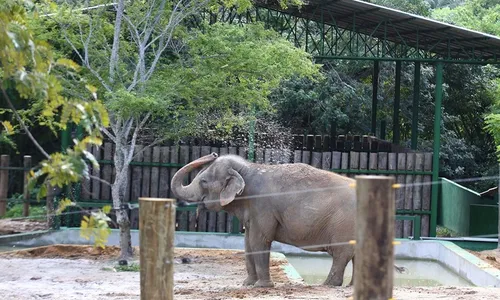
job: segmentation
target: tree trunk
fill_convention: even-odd
[[[126,155],[122,152],[126,149],[117,143],[116,146],[116,150],[114,156],[115,167],[116,171],[115,180],[112,186],[112,195],[113,205],[116,210],[117,223],[120,229],[120,245],[121,249],[120,260],[126,260],[132,256],[133,252],[131,244],[131,237],[130,228],[131,226],[128,214],[128,210],[123,206],[125,193],[128,184],[127,180],[127,176],[129,165],[125,159]]]
[[[498,200],[498,210],[499,214],[498,219],[498,229],[497,236],[498,240],[498,244],[497,248],[499,252],[500,250],[500,163],[499,165],[499,181],[497,185],[497,191],[498,197],[497,202]]]

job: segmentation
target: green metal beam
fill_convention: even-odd
[[[413,95],[412,114],[412,118],[411,141],[411,149],[416,150],[418,146],[418,116],[419,108],[420,88],[420,84],[421,64],[417,61],[414,65],[414,80]]]
[[[394,100],[393,123],[393,143],[395,144],[399,144],[400,142],[400,116],[399,118],[400,112],[401,78],[401,66],[402,62],[400,61],[396,61],[395,78],[395,96]]]
[[[442,99],[443,77],[443,63],[439,62],[436,65],[436,76],[435,99],[434,124],[434,137],[433,150],[432,181],[434,184],[432,187],[431,208],[430,233],[432,237],[436,236],[437,217],[438,203],[438,188],[437,183],[439,179],[439,165],[440,143],[441,124],[442,110]]]
[[[490,64],[495,65],[500,65],[500,56],[497,58],[489,61],[487,60],[475,60],[467,59],[459,60],[436,58],[430,58],[408,57],[403,58],[393,57],[374,57],[350,56],[320,55],[316,55],[313,57],[317,60],[341,60],[378,61],[406,61],[410,62],[433,63],[438,63],[436,62],[451,64],[459,64],[482,65],[486,65]]]
[[[378,96],[378,92],[379,70],[379,63],[378,61],[374,61],[373,75],[372,78],[372,119],[371,130],[373,135],[376,135],[377,119],[377,112]]]

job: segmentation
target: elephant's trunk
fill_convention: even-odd
[[[183,179],[192,171],[206,164],[214,161],[218,157],[217,153],[213,153],[202,157],[186,165],[178,171],[176,172],[171,181],[171,186],[173,194],[178,198],[183,199],[189,201],[198,201],[195,198],[195,190],[191,187],[192,183],[190,185],[186,186],[183,185]]]

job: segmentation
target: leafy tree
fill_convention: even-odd
[[[0,3],[0,84],[1,96],[9,107],[1,112],[9,117],[2,122],[1,141],[15,147],[12,136],[22,130],[29,138],[45,159],[30,173],[30,189],[39,184],[38,199],[46,195],[48,186],[59,187],[80,181],[84,177],[89,177],[87,165],[85,159],[92,161],[95,167],[99,166],[92,155],[85,149],[90,145],[101,145],[102,137],[99,129],[101,125],[108,126],[108,115],[102,103],[97,99],[94,88],[79,77],[79,66],[69,59],[63,57],[56,59],[49,44],[36,36],[28,25],[27,20],[37,18],[36,9],[34,15],[27,11],[34,9],[28,1],[8,0]],[[31,132],[30,126],[44,126],[56,134],[67,127],[71,123],[82,126],[86,135],[81,141],[75,141],[75,145],[64,153],[58,152],[50,154],[41,146]],[[73,76],[83,92],[82,97],[73,97],[67,93],[58,75]],[[13,98],[20,99],[28,104],[28,109],[20,111],[14,106]],[[68,206],[72,201],[62,201]]]
[[[116,4],[78,11],[72,8],[72,1],[63,1],[59,7],[49,6],[44,7],[49,17],[34,25],[38,28],[41,36],[49,36],[59,44],[61,53],[72,54],[85,71],[87,78],[102,90],[100,94],[110,114],[110,127],[102,126],[100,131],[115,144],[114,164],[116,169],[116,176],[111,186],[113,203],[120,231],[121,258],[126,260],[132,253],[130,234],[130,223],[124,203],[124,195],[127,188],[127,175],[130,163],[139,152],[133,152],[138,140],[146,134],[156,137],[143,151],[167,138],[177,138],[187,135],[201,135],[210,129],[229,131],[233,126],[246,122],[252,109],[266,110],[271,108],[266,99],[271,90],[283,80],[296,75],[313,77],[319,68],[312,63],[310,56],[259,24],[242,26],[202,23],[199,29],[188,28],[185,21],[205,8],[219,8],[218,2],[203,0],[173,1],[141,1],[128,2],[121,0]],[[221,1],[227,6],[237,6],[241,12],[251,5],[249,0]],[[87,1],[82,8],[99,5],[100,1]],[[289,1],[280,1],[284,6]]]

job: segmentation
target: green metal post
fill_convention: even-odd
[[[439,163],[440,143],[441,121],[442,114],[441,110],[442,104],[442,97],[443,75],[443,62],[437,62],[436,67],[436,76],[435,99],[434,126],[433,158],[433,164],[432,169],[433,173],[432,178],[433,185],[432,188],[431,209],[430,232],[430,237],[435,237],[436,235],[437,215],[438,203],[438,187],[437,183],[439,179]]]
[[[373,75],[372,78],[372,119],[371,130],[373,135],[376,135],[377,116],[378,92],[379,70],[379,61],[374,61]]]
[[[418,144],[418,112],[419,108],[420,88],[420,80],[421,70],[420,72],[421,63],[416,60],[414,71],[414,77],[413,100],[412,114],[411,149],[416,151]]]
[[[393,143],[395,144],[399,144],[400,142],[400,108],[401,74],[401,66],[402,62],[400,61],[396,61],[396,68],[395,73],[396,71],[395,86],[394,111],[393,112]]]

